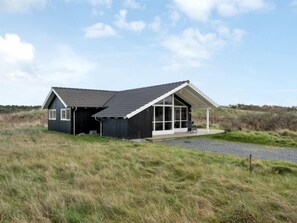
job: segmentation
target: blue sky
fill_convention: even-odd
[[[166,0],[158,1],[136,0],[0,0],[0,104],[17,104],[38,105],[42,104],[51,86],[57,86],[120,90],[183,80],[189,80],[219,104],[224,105],[240,103],[251,104],[269,104],[289,106],[297,106],[297,0],[278,1],[266,0]]]

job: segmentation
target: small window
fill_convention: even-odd
[[[180,107],[175,107],[175,120],[181,120],[181,116],[180,118],[181,114]]]
[[[186,107],[182,107],[181,110],[181,120],[187,120],[187,108]]]
[[[56,109],[49,109],[49,120],[56,120]]]
[[[165,122],[165,130],[172,130],[172,122]]]
[[[180,127],[184,128],[187,128],[188,126],[188,121],[183,121],[181,122],[182,126]]]
[[[174,101],[174,105],[177,106],[185,106],[182,102],[175,98]]]
[[[163,130],[163,122],[157,122],[159,123],[155,123],[155,130],[158,131]]]
[[[165,121],[172,121],[172,107],[165,107]]]
[[[61,120],[64,121],[70,121],[71,117],[71,109],[69,108],[65,109],[61,109]]]
[[[168,97],[164,99],[165,106],[166,105],[172,105],[172,96],[168,96]]]
[[[155,107],[155,121],[163,121],[163,107]]]
[[[164,100],[162,100],[156,103],[158,105],[163,105],[164,104]]]

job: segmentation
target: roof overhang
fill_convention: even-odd
[[[69,107],[67,105],[57,93],[54,89],[51,89],[51,90],[48,95],[46,99],[41,108],[42,109],[48,109],[48,108],[50,104],[56,95],[65,107]]]
[[[217,108],[219,104],[217,104],[207,96],[200,90],[190,83],[189,82],[185,82],[176,88],[159,97],[145,105],[134,111],[128,114],[123,118],[128,118],[128,119],[134,116],[144,110],[150,107],[160,101],[173,94],[176,94],[183,99],[188,103],[194,108]]]
[[[175,93],[178,96],[184,100],[188,103],[194,108],[217,108],[218,106],[218,104],[217,104],[200,90],[190,83],[188,83],[188,85],[183,88]]]

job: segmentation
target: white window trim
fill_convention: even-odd
[[[60,115],[61,119],[61,121],[70,121],[71,119],[71,109],[69,108],[63,108],[65,109],[61,109]],[[65,117],[67,113],[67,111],[70,111],[70,115],[69,119],[65,118],[62,117],[62,114],[64,110],[65,112]]]
[[[51,120],[56,120],[56,118],[57,114],[56,109],[49,109],[48,112],[48,119]],[[56,117],[52,118],[51,113],[54,112],[55,112],[55,116]]]
[[[165,104],[164,100],[167,98],[165,98],[163,99],[163,103],[161,104],[154,104],[153,107],[153,130],[152,135],[154,136],[158,135],[173,134],[176,132],[186,132],[188,131],[188,127],[186,128],[182,128],[182,122],[188,121],[188,107],[185,105],[175,105],[174,101],[175,99],[179,101],[180,103],[184,104],[184,103],[177,99],[173,93],[172,98],[172,104]],[[163,120],[161,121],[156,121],[155,118],[155,108],[157,107],[162,107],[163,109]],[[165,107],[171,107],[172,109],[172,121],[166,121],[165,120]],[[175,108],[177,108],[180,110],[180,114],[179,120],[175,120]],[[186,108],[186,115],[187,115],[186,119],[181,120],[182,112],[181,113],[182,108]],[[156,130],[155,127],[156,123],[163,123],[163,130]],[[170,122],[172,123],[172,129],[170,130],[165,130],[165,123],[169,123]],[[180,123],[180,128],[175,128],[174,126],[176,121]]]
[[[175,106],[173,107],[178,108],[180,112],[179,113],[179,120],[174,120],[174,124],[175,126],[175,122],[179,122],[180,124],[180,128],[175,128],[173,129],[177,132],[181,132],[179,130],[183,131],[182,132],[188,129],[189,128],[182,128],[182,122],[188,122],[188,107],[186,106]],[[182,108],[186,108],[186,119],[182,119]]]
[[[172,94],[172,104],[165,104],[165,97],[162,101],[162,104],[157,104],[153,105],[154,117],[153,118],[153,135],[168,134],[173,134],[174,132],[174,128],[173,123],[175,122],[171,121],[165,121],[165,107],[170,107],[172,110],[174,107],[173,105],[174,101],[174,97]],[[163,118],[163,120],[161,121],[156,121],[155,118],[155,108],[157,107],[161,107],[163,110],[162,114]],[[163,125],[163,130],[157,130],[156,131],[155,126],[158,123],[162,123]],[[167,123],[171,123],[172,126],[170,130],[165,130],[165,124]],[[172,121],[174,118],[175,117],[172,117]],[[171,116],[173,113],[172,111],[172,113]]]

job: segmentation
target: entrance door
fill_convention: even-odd
[[[175,98],[174,111],[174,132],[187,132],[188,130],[188,107],[183,104],[183,103],[176,99]]]

